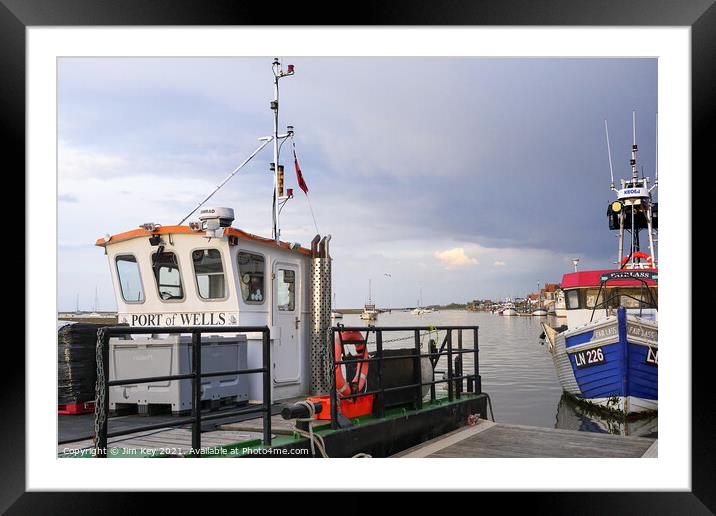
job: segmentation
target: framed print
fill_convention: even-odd
[[[716,9],[711,1],[610,3],[543,1],[363,4],[349,26],[317,5],[271,10],[250,4],[129,2],[109,6],[80,0],[59,2],[0,0],[4,138],[15,169],[25,169],[26,353],[5,373],[6,450],[2,508],[10,513],[83,511],[106,504],[118,508],[148,500],[140,491],[389,491],[529,491],[532,506],[550,514],[626,510],[660,514],[713,512],[714,458],[708,395],[709,346],[692,345],[692,318],[702,316],[691,297],[691,186],[701,178],[712,125]],[[351,471],[350,482],[332,470]]]

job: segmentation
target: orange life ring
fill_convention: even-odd
[[[356,393],[362,391],[366,384],[369,366],[370,362],[362,362],[357,364],[356,372],[351,382],[347,382],[343,374],[341,364],[335,365],[336,384],[336,388],[339,395],[347,395]],[[343,350],[341,344],[341,338],[344,341],[351,341],[364,340],[362,334],[358,331],[345,331],[335,334],[334,350],[336,361],[342,360],[343,354]],[[361,344],[355,344],[356,350],[358,355],[356,359],[368,359],[369,356],[366,342]],[[353,390],[355,385],[355,391]]]
[[[646,259],[649,265],[653,265],[653,260],[651,255],[648,254],[643,252],[638,251],[630,255],[625,255],[621,263],[622,267],[623,266],[627,263],[629,259],[633,257],[634,258]]]

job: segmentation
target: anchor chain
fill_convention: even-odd
[[[106,327],[100,327],[97,332],[96,353],[96,381],[95,390],[96,394],[94,420],[94,447],[96,453],[101,453],[98,440],[100,429],[106,421],[106,415],[107,407],[105,407],[105,373],[103,357],[103,344],[105,340],[106,331]]]

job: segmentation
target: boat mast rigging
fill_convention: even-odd
[[[265,147],[273,141],[273,160],[270,169],[273,174],[273,205],[272,210],[273,226],[272,233],[277,246],[280,241],[280,223],[279,219],[281,209],[292,196],[289,189],[289,195],[283,195],[283,167],[279,165],[280,147],[287,138],[292,138],[294,134],[293,126],[289,125],[285,134],[278,134],[279,114],[279,82],[281,78],[294,75],[294,65],[288,65],[287,70],[284,71],[278,58],[275,58],[272,64],[272,70],[274,77],[274,98],[269,105],[273,113],[273,131],[271,135],[258,138],[262,142],[256,150],[251,154],[237,167],[207,196],[194,207],[177,225],[181,225],[204,204]]]
[[[610,170],[610,189],[617,192],[617,201],[611,203],[608,212],[610,219],[610,229],[619,229],[619,251],[617,263],[623,268],[628,264],[632,268],[643,268],[641,261],[646,255],[640,252],[640,229],[647,229],[649,239],[650,263],[645,264],[650,267],[656,267],[656,262],[654,229],[654,204],[651,197],[651,193],[658,185],[657,166],[655,162],[655,180],[653,185],[649,188],[649,179],[642,174],[640,179],[637,163],[638,146],[636,142],[636,113],[632,111],[632,140],[630,164],[632,177],[628,180],[621,179],[621,189],[615,188],[607,121],[605,119],[605,130]],[[623,260],[625,230],[629,230],[630,238],[630,247],[629,254]],[[655,157],[658,161],[658,147]],[[618,221],[618,228],[613,226]]]

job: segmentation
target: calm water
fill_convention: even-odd
[[[479,325],[480,372],[482,379],[482,390],[490,395],[496,422],[502,422],[535,426],[632,435],[648,435],[656,433],[658,420],[656,416],[629,422],[611,419],[589,413],[579,404],[564,396],[555,371],[551,356],[545,345],[540,345],[539,336],[541,332],[540,320],[548,320],[553,326],[561,324],[551,318],[531,317],[505,317],[489,313],[448,310],[417,316],[407,312],[396,312],[380,314],[375,324],[382,326]],[[346,314],[340,322],[348,326],[367,326],[367,321],[362,321],[358,315]],[[413,339],[383,344],[385,348],[411,347]],[[471,354],[465,354],[464,369],[467,374],[473,372],[473,359]],[[410,333],[389,332],[384,334],[384,341],[400,337],[411,337]],[[470,348],[473,344],[472,332],[464,332],[463,347]],[[446,371],[446,359],[441,359],[435,371]],[[428,336],[423,336],[423,351],[428,352]],[[445,332],[440,332],[439,339],[435,339],[440,347]],[[457,348],[457,337],[453,336],[453,346]],[[438,389],[445,389],[445,384],[439,384]]]

